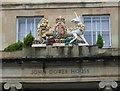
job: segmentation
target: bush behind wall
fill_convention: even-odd
[[[31,47],[32,43],[33,45],[34,38],[31,32],[24,38],[24,46],[27,47]]]
[[[98,47],[98,48],[102,48],[103,46],[104,45],[102,36],[100,34],[99,32],[96,44]]]
[[[4,51],[11,51],[22,50],[22,49],[24,45],[24,43],[22,42],[18,42],[14,43],[5,48]]]
[[[22,42],[18,42],[11,44],[3,50],[6,51],[13,51],[22,50],[24,46],[25,47],[31,47],[32,44],[34,40],[34,36],[33,38],[31,31],[24,39],[24,43]]]

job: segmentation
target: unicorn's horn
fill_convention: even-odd
[[[81,23],[82,23],[82,19],[80,15],[79,18]]]
[[[78,17],[78,16],[76,12],[74,12],[76,17],[77,19]]]

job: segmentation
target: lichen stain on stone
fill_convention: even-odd
[[[68,52],[68,56],[71,57],[72,57],[72,51],[73,47],[71,47],[73,46],[69,47]]]
[[[79,56],[82,55],[82,47],[77,48],[79,49]]]

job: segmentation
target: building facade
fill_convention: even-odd
[[[112,2],[106,1],[99,1],[99,2],[96,0],[92,2],[90,2],[86,0],[84,2],[82,1],[77,1],[77,0],[69,2],[68,0],[64,1],[49,0],[47,1],[40,1],[36,0],[34,3],[34,1],[8,2],[3,1],[1,4],[2,7],[1,8],[1,33],[2,34],[1,41],[2,45],[1,46],[1,50],[2,50],[9,45],[15,42],[19,41],[23,41],[23,38],[31,31],[34,37],[37,38],[37,25],[40,20],[42,17],[46,17],[48,19],[51,26],[52,27],[54,27],[55,23],[55,19],[60,16],[64,17],[66,22],[66,26],[69,28],[74,25],[71,21],[71,19],[75,17],[74,12],[78,12],[76,13],[81,16],[81,20],[83,21],[86,26],[85,35],[84,35],[87,41],[90,45],[95,45],[96,43],[97,37],[99,33],[102,35],[104,43],[104,47],[107,48],[118,48],[120,43],[120,41],[119,34],[120,34],[118,26],[119,26],[118,19],[119,14],[118,10],[119,6],[119,2],[118,1],[110,0]]]
[[[23,41],[24,37],[31,31],[33,36],[38,39],[37,30],[37,26],[40,20],[44,17],[48,19],[52,30],[56,23],[55,19],[61,16],[65,18],[65,25],[69,28],[75,24],[70,20],[75,17],[74,12],[81,16],[81,20],[86,26],[85,30],[84,35],[89,45],[96,45],[97,37],[99,33],[101,34],[104,42],[104,49],[99,49],[95,46],[73,46],[59,47],[47,46],[40,48],[36,48],[32,47],[27,49],[23,49],[22,51],[6,52],[0,52],[2,56],[0,54],[0,60],[2,60],[0,63],[0,77],[3,79],[0,79],[0,84],[2,84],[2,91],[19,91],[17,90],[24,91],[48,91],[52,90],[57,91],[55,90],[63,91],[63,90],[67,91],[71,89],[75,91],[120,91],[120,75],[119,71],[120,65],[119,67],[120,61],[120,52],[115,50],[120,48],[120,38],[119,33],[120,35],[119,24],[120,19],[119,16],[119,0],[92,0],[94,1],[88,0],[59,0],[61,1],[53,0],[24,0],[19,1],[13,0],[12,1],[8,0],[2,0],[2,3],[0,3],[0,44],[0,50],[2,50],[6,47],[11,44],[19,41]]]

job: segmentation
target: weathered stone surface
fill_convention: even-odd
[[[112,79],[117,81],[119,76],[119,72],[118,71],[119,67],[118,62],[119,64],[119,60],[114,61],[114,64],[113,61],[106,61],[108,62],[102,61],[98,61],[90,62],[92,61],[86,62],[84,62],[82,61],[78,63],[77,60],[75,60],[68,62],[61,62],[59,59],[59,62],[46,62],[44,65],[42,62],[36,63],[31,63],[33,62],[28,63],[24,63],[20,65],[21,64],[14,64],[9,63],[7,64],[3,64],[2,70],[3,82],[7,81],[5,79],[9,80],[13,78],[15,80],[22,82],[41,82],[39,83],[46,82],[53,82],[57,81],[58,82],[71,81],[75,82],[76,80],[81,82],[90,81],[100,81],[104,79]],[[45,66],[45,67],[42,66],[46,65]]]
[[[61,46],[63,47],[59,46],[60,47],[56,46],[47,46],[45,47],[40,47],[26,48],[23,49],[23,57],[32,58],[36,57],[37,58],[43,58],[58,57],[73,57],[88,56],[93,56],[98,54],[98,50],[97,52],[98,48],[95,46],[63,46],[65,47]]]
[[[0,56],[1,54],[0,58],[21,58],[23,54],[23,51],[16,51],[12,52],[0,52]]]
[[[1,57],[0,58],[49,58],[64,57],[80,57],[95,56],[120,56],[120,49],[114,49],[110,48],[108,49],[104,48],[100,49],[96,47],[98,46],[68,46],[60,47],[46,46],[48,47],[44,47],[38,48],[40,47],[32,48],[23,48],[23,50],[21,51],[5,52],[0,52]]]

